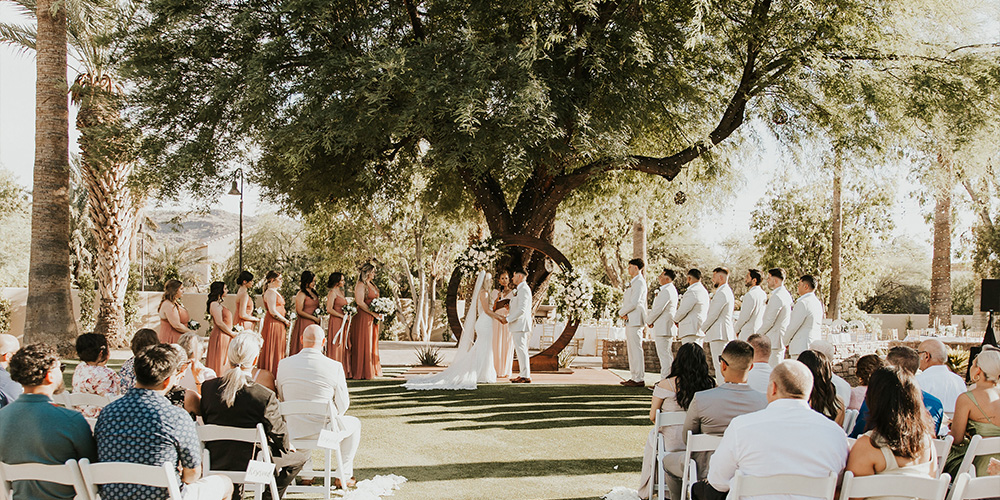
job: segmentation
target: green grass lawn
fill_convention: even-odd
[[[351,414],[362,420],[362,442],[355,464],[359,481],[380,474],[398,474],[410,480],[392,498],[404,499],[570,499],[599,497],[617,486],[635,487],[638,480],[643,443],[651,425],[648,419],[650,391],[610,386],[482,385],[476,391],[405,391],[397,381],[351,382]]]

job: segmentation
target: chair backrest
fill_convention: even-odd
[[[308,416],[322,416],[326,418],[323,428],[336,432],[342,431],[344,427],[334,406],[332,400],[323,402],[309,401],[293,401],[279,402],[279,410],[283,417],[287,420],[289,416],[303,415]],[[292,440],[296,440],[295,446],[299,447],[299,441],[295,435]]]
[[[825,477],[811,477],[795,475],[778,475],[762,477],[747,476],[737,469],[729,497],[730,499],[737,500],[742,497],[765,495],[794,495],[833,500],[837,483],[837,472]]]
[[[938,461],[935,477],[940,477],[946,464],[948,455],[949,455],[954,438],[949,434],[943,439],[933,439],[933,443],[935,448],[935,454]]]
[[[175,464],[165,463],[161,466],[156,466],[123,462],[105,462],[92,464],[85,458],[80,460],[79,467],[84,483],[91,498],[98,499],[98,485],[115,484],[119,483],[144,485],[166,489],[170,500],[182,500]]]
[[[958,473],[968,472],[974,474],[974,468],[973,461],[976,457],[985,455],[1000,454],[1000,437],[983,438],[982,436],[977,434],[972,437],[963,460],[958,470]]]
[[[12,464],[0,463],[0,500],[13,500],[13,481],[39,481],[60,484],[74,487],[78,498],[85,499],[89,498],[79,467],[76,460],[71,459],[63,464],[53,465],[34,463]]]
[[[722,436],[718,436],[706,434],[695,434],[688,430],[686,451],[690,454],[691,453],[698,452],[715,451],[721,441]]]
[[[90,406],[103,408],[113,400],[110,396],[78,392],[64,392],[53,396],[55,402],[69,408],[77,408],[81,406]]]
[[[665,426],[680,425],[684,424],[686,417],[686,412],[680,411],[665,412],[657,409],[655,426],[657,430]]]
[[[852,498],[864,498],[884,496],[895,496],[925,500],[944,500],[950,484],[950,477],[947,473],[938,478],[908,476],[889,474],[874,475],[861,477],[855,477],[851,471],[846,471],[844,477],[841,492],[840,500],[848,500]]]
[[[267,461],[271,461],[272,459],[265,432],[261,423],[258,423],[256,427],[252,428],[244,428],[216,425],[212,424],[196,426],[199,438],[202,443],[217,441],[231,441],[255,444],[261,448]],[[205,450],[205,455],[208,456],[208,450]],[[205,468],[209,468],[206,464]]]
[[[843,427],[846,433],[850,434],[854,427],[856,423],[857,419],[859,415],[859,410],[847,409],[844,414]]]
[[[977,478],[973,478],[969,473],[961,473],[956,480],[949,500],[974,500],[997,497],[1000,490],[1000,476],[989,476]]]

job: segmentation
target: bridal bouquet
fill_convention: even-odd
[[[237,334],[242,333],[246,330],[245,329],[241,324],[237,324],[233,326],[232,331]]]
[[[391,298],[380,297],[373,299],[369,307],[374,314],[389,315],[395,311],[395,306]]]
[[[259,307],[254,309],[252,315],[255,317],[260,318],[264,316],[264,309]]]
[[[195,331],[199,330],[201,326],[202,325],[198,322],[194,320],[190,320],[186,325],[190,330]]]
[[[470,246],[456,259],[455,264],[462,274],[469,275],[477,273],[478,271],[492,268],[498,257],[502,248],[502,244],[500,240],[496,239],[483,240]]]
[[[345,304],[342,309],[344,314],[347,316],[352,316],[356,314],[358,309],[356,305],[352,304],[348,303],[350,304]]]
[[[556,296],[556,306],[559,314],[571,321],[581,321],[592,313],[593,287],[589,280],[576,271],[571,271],[560,275],[557,279],[561,289]]]

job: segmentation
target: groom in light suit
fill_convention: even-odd
[[[530,383],[530,362],[528,352],[529,341],[531,333],[532,305],[532,291],[525,281],[527,273],[521,268],[514,268],[511,274],[513,283],[516,287],[506,319],[512,338],[515,352],[519,366],[519,376],[509,381],[513,383]]]
[[[672,362],[672,340],[678,329],[673,320],[676,312],[678,295],[674,284],[675,272],[671,269],[664,269],[658,278],[659,288],[656,292],[652,306],[647,315],[646,322],[651,329],[661,369],[661,378],[666,378],[669,374]]]
[[[645,371],[644,365],[643,330],[645,319],[647,295],[647,286],[642,273],[645,264],[642,259],[637,258],[629,261],[628,272],[632,279],[623,296],[623,303],[617,314],[626,322],[626,342],[630,371],[630,379],[621,382],[622,385],[629,387],[645,387],[644,377]]]

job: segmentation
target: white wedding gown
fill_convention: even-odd
[[[477,388],[477,383],[496,383],[497,377],[493,356],[493,319],[485,313],[484,305],[478,303],[479,292],[483,279],[483,273],[480,273],[474,295],[476,303],[467,316],[458,352],[452,364],[440,373],[430,375],[414,377],[405,383],[404,387],[409,390],[432,390],[436,389],[457,390],[473,390]],[[475,342],[470,342],[474,333]]]

